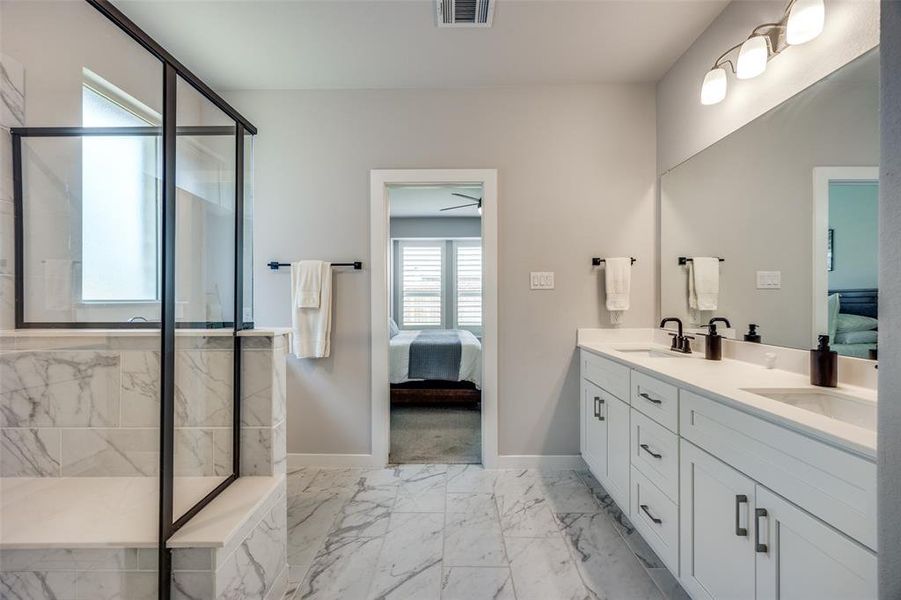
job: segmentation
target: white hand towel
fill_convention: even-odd
[[[689,308],[695,311],[712,311],[717,310],[719,289],[719,259],[715,257],[695,257],[688,262]]]
[[[322,261],[316,260],[305,260],[292,263],[291,268],[292,289],[294,301],[292,305],[296,308],[320,308],[320,302],[322,279]]]
[[[606,309],[610,312],[610,321],[614,324],[620,323],[624,312],[630,308],[631,262],[629,257],[605,258]]]
[[[291,300],[292,314],[292,352],[299,358],[324,358],[330,356],[330,344],[332,321],[332,281],[331,264],[327,262],[320,262],[319,272],[320,286],[319,302],[318,307],[308,308],[299,307],[296,296],[297,284],[293,276],[296,270],[292,264],[292,296]]]
[[[72,282],[72,269],[73,261],[69,259],[45,259],[43,263],[44,271],[44,301],[46,309],[52,311],[71,311],[73,307]]]

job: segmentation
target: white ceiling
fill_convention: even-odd
[[[480,217],[477,207],[470,207],[447,211],[440,211],[443,208],[468,204],[474,201],[452,195],[453,191],[478,198],[482,197],[481,186],[400,186],[390,188],[388,193],[390,217],[395,218],[424,217]]]
[[[727,0],[498,0],[492,29],[436,28],[432,0],[231,0],[114,0],[114,4],[216,90],[259,89],[329,89],[438,88],[553,83],[656,82],[727,4]]]

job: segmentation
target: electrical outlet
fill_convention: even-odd
[[[781,271],[757,271],[756,273],[757,289],[781,289]]]
[[[555,285],[553,272],[530,272],[530,288],[533,290],[543,290],[554,289]]]

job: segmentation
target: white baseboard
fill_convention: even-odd
[[[498,455],[496,469],[537,469],[552,470],[575,469],[585,469],[588,468],[580,455]],[[287,457],[288,471],[304,467],[382,467],[386,466],[369,454],[312,454],[290,453]]]
[[[287,467],[289,471],[304,467],[384,467],[385,465],[375,459],[372,454],[315,454],[289,453],[287,456]]]
[[[584,469],[588,467],[580,455],[499,455],[497,458],[497,469],[534,469],[553,470],[576,469]]]

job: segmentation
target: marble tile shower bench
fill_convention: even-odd
[[[158,540],[158,479],[150,477],[87,477],[83,478],[2,478],[2,502],[0,506],[0,598],[114,598],[142,600],[156,598]],[[241,477],[190,520],[168,542],[173,562],[173,597],[207,600],[235,598],[280,599],[287,584],[286,475]],[[178,515],[208,491],[199,478],[179,478],[175,483],[181,490],[175,510]]]
[[[157,575],[159,486],[159,332],[151,330],[31,330],[0,333],[0,597],[156,599]],[[280,598],[286,583],[285,408],[287,334],[271,329],[242,332],[241,476],[166,542],[173,556],[173,598]],[[175,514],[182,514],[231,472],[233,342],[230,333],[213,330],[180,330],[176,346]]]

